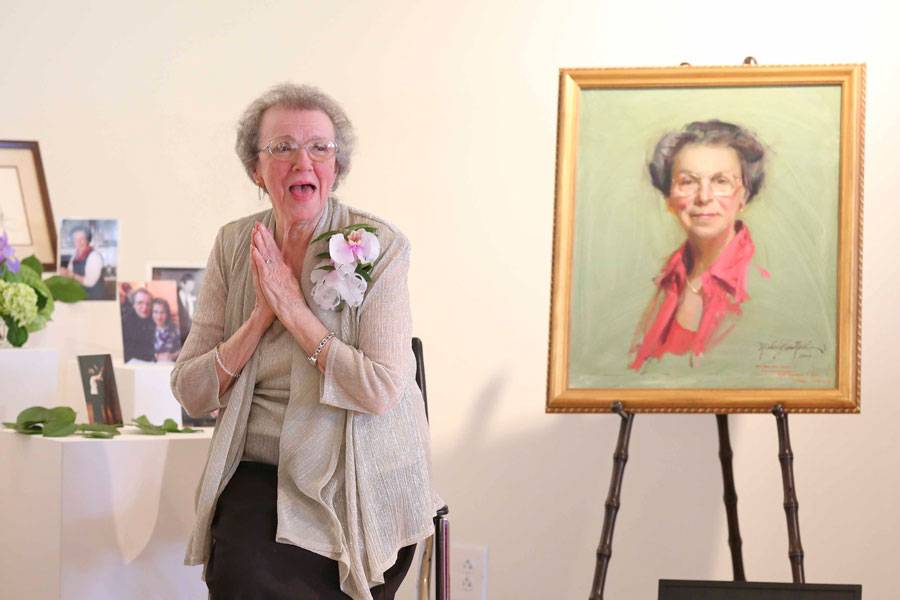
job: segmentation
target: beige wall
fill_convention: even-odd
[[[618,423],[616,417],[544,415],[558,70],[561,66],[621,66],[737,63],[750,53],[762,63],[868,62],[862,416],[799,416],[791,419],[808,581],[863,583],[868,599],[894,598],[900,546],[897,341],[900,337],[898,247],[900,185],[895,175],[900,147],[900,44],[889,2],[859,1],[832,8],[816,3],[767,1],[744,4],[598,0],[413,2],[175,2],[44,2],[5,0],[0,19],[0,139],[39,139],[56,216],[119,217],[122,231],[121,278],[143,279],[149,260],[203,262],[220,223],[263,208],[232,151],[235,118],[249,100],[270,84],[283,80],[316,83],[343,102],[358,128],[360,143],[353,171],[340,193],[343,200],[393,219],[411,238],[415,254],[410,280],[417,334],[425,339],[437,482],[452,511],[454,541],[489,546],[491,599],[585,598],[589,589]],[[730,578],[713,417],[638,416],[634,432],[607,591],[611,599],[653,599],[659,578]],[[747,573],[754,581],[790,579],[774,421],[768,416],[741,416],[732,421]],[[115,305],[97,303],[64,308],[36,344],[64,346],[67,354],[121,350]]]

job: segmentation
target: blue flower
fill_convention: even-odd
[[[0,266],[5,264],[8,270],[14,273],[18,273],[20,266],[19,260],[15,256],[15,250],[8,242],[8,237],[6,232],[4,229],[0,235]]]

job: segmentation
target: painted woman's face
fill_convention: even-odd
[[[673,162],[671,187],[667,202],[671,210],[689,237],[704,239],[726,238],[732,234],[737,216],[746,203],[747,192],[742,183],[742,173],[740,160],[736,151],[729,146],[691,144],[683,147],[676,155]]]

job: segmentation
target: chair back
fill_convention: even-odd
[[[416,382],[422,394],[423,398],[426,415],[428,419],[428,406],[426,386],[423,350],[423,345],[421,339],[413,336],[412,341],[412,348],[416,362],[416,374],[415,376]]]

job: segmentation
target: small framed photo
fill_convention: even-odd
[[[205,268],[196,266],[150,266],[150,279],[156,281],[175,281],[177,290],[177,304],[178,318],[181,334],[182,347],[190,331],[193,316],[196,309],[197,301],[203,282],[205,274]]]
[[[57,237],[38,141],[0,141],[0,230],[5,230],[10,244],[21,259],[34,254],[47,271],[56,267]]]
[[[116,296],[116,287],[119,239],[119,228],[118,221],[113,219],[86,219],[64,218],[61,222],[60,232],[58,273],[63,276],[70,277],[82,285],[87,293],[87,300],[114,300]]]
[[[179,320],[177,305],[177,290],[175,281],[134,281],[120,283],[118,290],[121,318],[123,345],[123,360],[127,363],[174,363],[182,348]]]
[[[110,354],[101,355],[85,355],[77,356],[87,409],[89,423],[97,423],[115,425],[122,425],[123,421],[114,372]]]
[[[562,69],[560,75],[547,412],[608,412],[616,400],[629,412],[768,412],[778,403],[788,412],[860,412],[861,213],[862,209],[865,65]]]

